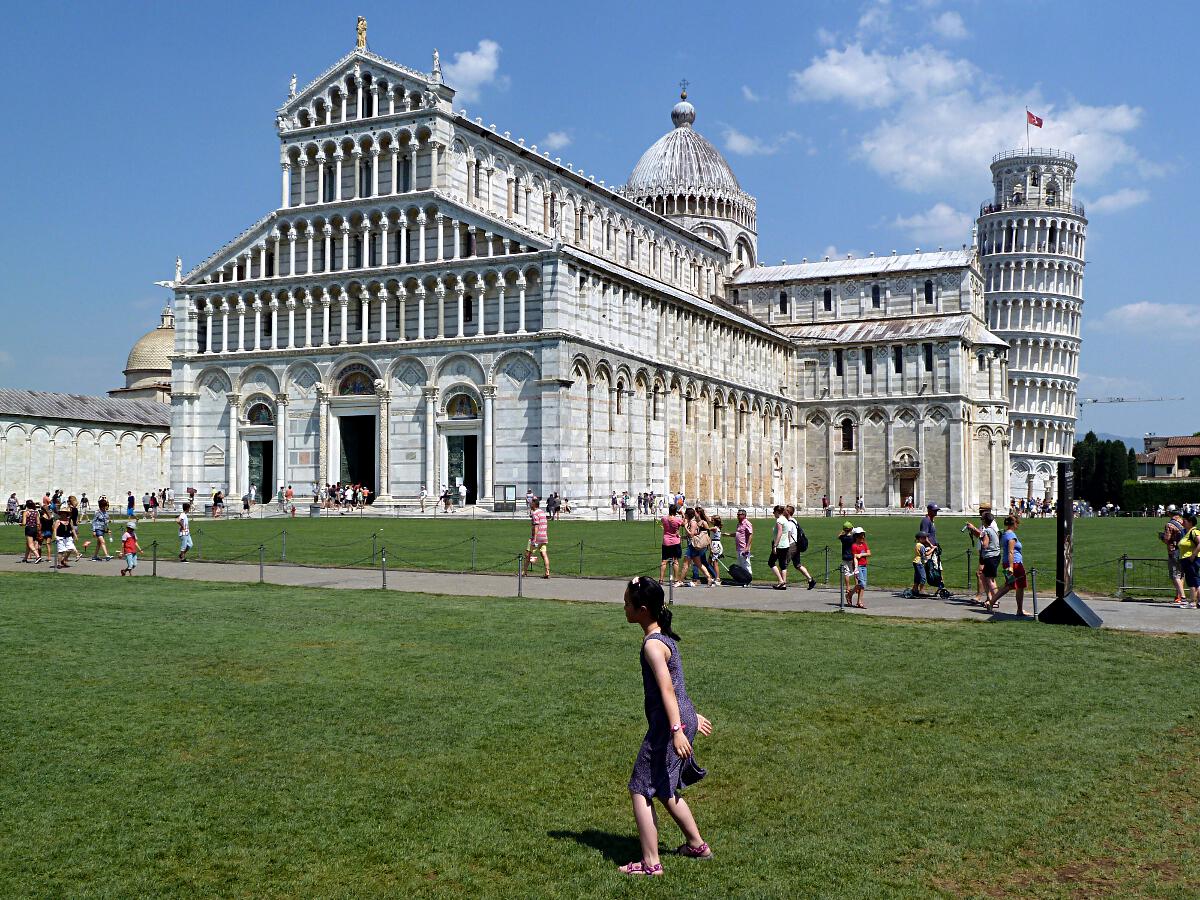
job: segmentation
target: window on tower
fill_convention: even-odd
[[[924,296],[926,304],[933,304],[934,300],[934,289],[932,280],[927,279],[924,283]]]
[[[788,312],[788,296],[786,291],[782,291],[779,293],[778,306],[778,313],[785,316]]]
[[[867,375],[873,375],[873,352],[872,348],[868,347],[863,349],[863,353],[864,373]]]
[[[879,285],[873,285],[871,293],[872,297],[872,308],[878,309],[881,308],[881,290]]]
[[[923,343],[924,359],[924,367],[926,372],[932,372],[934,367],[933,360],[933,343]]]
[[[895,374],[903,374],[903,345],[893,345],[893,368]]]
[[[823,292],[823,307],[825,311],[832,311],[832,290],[829,288],[825,288]]]
[[[835,371],[836,375],[840,376],[844,375],[844,351],[841,349],[836,349],[834,353]]]
[[[854,427],[851,419],[847,418],[840,423],[841,443],[841,451],[854,451]]]

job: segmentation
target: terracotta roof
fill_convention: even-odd
[[[1196,448],[1200,451],[1200,436],[1172,436],[1167,438],[1167,447],[1183,447]]]
[[[166,429],[171,426],[171,405],[141,399],[131,400],[85,395],[5,389],[0,389],[0,415],[24,419],[32,418],[64,420],[106,424],[140,425]]]

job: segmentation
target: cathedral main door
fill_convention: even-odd
[[[339,480],[344,484],[360,484],[366,487],[372,492],[372,496],[377,492],[375,483],[376,461],[375,433],[376,425],[376,417],[369,415],[342,415],[337,417],[339,432]]]

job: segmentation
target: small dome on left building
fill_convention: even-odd
[[[169,306],[162,310],[159,326],[140,337],[134,344],[129,353],[124,372],[126,383],[124,387],[111,390],[107,393],[112,397],[128,399],[147,399],[170,404],[171,388],[171,357],[175,344],[174,317],[173,312]]]

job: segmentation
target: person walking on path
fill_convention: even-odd
[[[548,554],[548,528],[546,512],[540,508],[540,501],[535,497],[529,501],[530,506],[531,536],[528,544],[526,558],[527,563],[526,572],[528,573],[540,552],[544,564],[544,573],[542,577],[546,579],[550,578],[550,564]]]
[[[677,508],[673,504],[668,510],[667,514],[659,520],[663,531],[660,570],[660,584],[664,579],[670,565],[671,579],[676,587],[681,587],[680,573],[682,553],[680,530],[684,526],[684,521],[677,513]]]
[[[98,508],[92,519],[91,526],[96,548],[91,558],[94,561],[109,561],[112,557],[105,541],[110,529],[109,504],[106,498],[102,497],[98,503]],[[89,541],[84,544],[85,550],[92,543]]]
[[[702,575],[706,586],[711,587],[714,583],[707,566],[708,550],[711,544],[711,537],[708,520],[704,517],[702,508],[686,508],[684,517],[687,540],[684,569],[690,565],[690,578],[684,586],[696,587],[698,575]]]
[[[659,876],[663,874],[658,845],[658,830],[652,801],[657,797],[681,830],[686,841],[675,850],[676,855],[693,859],[710,859],[713,853],[701,835],[691,809],[680,793],[685,781],[684,769],[699,772],[691,745],[697,734],[712,735],[712,723],[697,712],[687,692],[678,644],[680,637],[672,628],[672,611],[664,606],[664,591],[659,583],[645,576],[632,579],[625,591],[624,610],[627,622],[639,625],[643,633],[640,656],[645,712],[648,726],[628,784],[642,851],[641,860],[618,867],[620,873],[636,876]]]
[[[808,542],[803,530],[795,519],[795,507],[790,504],[785,507],[785,515],[789,525],[791,545],[791,562],[794,568],[804,576],[807,581],[807,590],[815,589],[816,581],[803,563],[802,554],[808,547]]]
[[[138,562],[137,555],[140,551],[136,533],[136,520],[130,517],[125,531],[122,536],[122,551],[125,562],[125,566],[121,570],[121,576],[133,575]]]
[[[1158,534],[1159,539],[1167,546],[1168,573],[1176,592],[1174,606],[1183,608],[1187,606],[1179,548],[1179,544],[1188,531],[1188,526],[1181,513],[1175,512],[1167,522],[1162,532]]]
[[[787,590],[787,583],[788,567],[790,560],[791,530],[785,515],[785,508],[779,504],[772,509],[776,519],[773,527],[771,543],[772,547],[768,562],[769,567],[776,577],[776,584],[771,587],[777,590]]]
[[[1005,584],[994,593],[992,609],[997,608],[1000,598],[1010,591],[1015,591],[1017,616],[1024,616],[1024,594],[1027,584],[1026,572],[1023,562],[1022,545],[1016,531],[1019,525],[1019,519],[1012,514],[1004,519],[1005,532],[1000,536],[1001,552],[1001,562],[1005,575]]]
[[[980,594],[976,598],[976,603],[981,603],[989,610],[993,609],[996,590],[995,580],[997,576],[1001,555],[999,533],[993,517],[991,503],[980,503],[979,510],[981,525],[976,527],[973,523],[967,523],[965,527],[974,536],[979,538],[979,566],[977,571]]]
[[[1194,512],[1184,512],[1183,517],[1188,526],[1188,530],[1180,540],[1178,546],[1184,583],[1188,590],[1190,599],[1186,604],[1189,609],[1200,609],[1200,528],[1197,528],[1197,518]]]
[[[860,526],[854,528],[851,533],[854,538],[851,548],[855,565],[855,579],[853,590],[856,597],[854,604],[855,608],[866,609],[864,601],[864,593],[868,583],[868,560],[871,554],[866,538],[865,529]]]
[[[41,557],[51,557],[51,543],[53,539],[56,522],[55,512],[49,501],[45,500],[39,511],[39,521],[41,552]]]
[[[40,513],[33,500],[27,499],[21,513],[21,522],[25,538],[26,546],[22,561],[24,563],[39,563],[43,560],[40,548]]]
[[[738,524],[735,534],[735,548],[739,564],[745,568],[746,572],[752,575],[752,547],[754,528],[744,508],[739,508],[736,513]]]
[[[845,605],[852,605],[852,600],[856,584],[855,565],[853,549],[854,540],[853,525],[849,520],[844,520],[842,529],[837,536],[841,549],[841,558],[839,570],[842,583],[841,592],[844,598]]]
[[[428,493],[426,485],[422,484],[419,496],[421,512],[423,515],[426,511],[426,504],[428,497]]]
[[[179,534],[180,547],[178,556],[181,563],[187,563],[187,552],[192,548],[193,544],[190,534],[190,526],[189,515],[191,507],[190,503],[185,502],[182,507],[182,510],[176,521],[178,526]]]
[[[157,521],[158,502],[158,498],[156,493],[152,491],[149,495],[149,512],[152,521]]]
[[[131,519],[135,517],[135,503],[136,503],[134,495],[132,491],[127,491],[127,498],[126,506],[127,512],[127,517]]]
[[[935,519],[939,511],[939,506],[935,503],[928,503],[926,515],[922,518],[919,527],[919,532],[926,535],[928,545],[931,549],[937,547],[937,532]]]
[[[468,490],[464,482],[460,482],[458,486],[459,506],[465,508],[467,501]]]
[[[57,569],[63,569],[70,568],[68,561],[72,552],[76,551],[74,540],[74,531],[70,518],[70,509],[64,505],[58,512],[58,519],[55,525],[55,541],[57,557]]]

